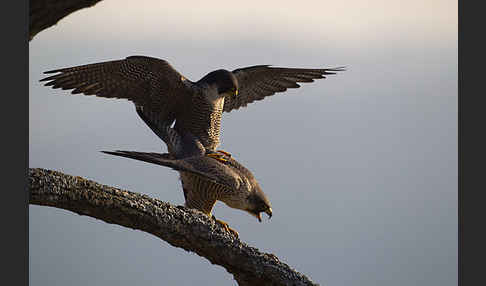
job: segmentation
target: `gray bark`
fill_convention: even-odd
[[[261,252],[256,248],[249,246],[224,230],[222,226],[201,212],[183,207],[174,206],[168,203],[140,194],[100,184],[90,180],[65,174],[55,171],[36,168],[29,168],[29,200],[30,204],[54,207],[71,211],[81,215],[93,217],[109,223],[116,224],[150,233],[164,240],[175,247],[179,247],[208,259],[211,263],[223,266],[228,272],[232,274],[240,286],[247,285],[317,285],[304,275],[296,271],[278,259],[275,255]]]

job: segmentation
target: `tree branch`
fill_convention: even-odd
[[[211,263],[223,266],[228,272],[232,274],[240,286],[253,285],[316,285],[305,276],[289,267],[272,254],[262,253],[258,249],[251,247],[230,235],[218,224],[199,211],[185,208],[180,208],[144,195],[100,184],[80,177],[76,177],[54,171],[37,168],[29,168],[29,198],[30,204],[55,207],[96,218],[106,222],[144,231],[152,234],[175,246],[197,254],[208,259]],[[30,11],[29,41],[41,31],[56,24],[62,18],[80,9],[92,6],[102,0],[30,0]]]
[[[55,171],[36,168],[29,168],[29,200],[31,204],[55,207],[96,218],[112,224],[116,224],[150,233],[164,240],[173,246],[182,248],[206,258],[213,264],[221,265],[233,276],[240,286],[247,285],[316,285],[305,276],[289,267],[272,254],[262,253],[258,249],[251,247],[229,234],[217,223],[199,211],[182,207],[178,207],[140,194],[104,185],[79,177],[72,176]]]
[[[90,7],[102,0],[30,0],[30,8],[29,41],[32,40],[35,35],[41,31],[56,24],[59,20],[72,13],[80,9]]]

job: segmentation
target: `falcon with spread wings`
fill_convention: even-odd
[[[177,71],[166,60],[144,56],[131,56],[124,59],[53,70],[44,72],[57,74],[41,79],[49,86],[66,90],[72,90],[72,94],[94,95],[107,98],[120,98],[132,101],[135,105],[138,112],[143,114],[156,124],[171,124],[175,121],[175,130],[181,133],[187,132],[193,134],[204,145],[207,155],[222,159],[227,153],[222,154],[215,151],[220,142],[220,127],[222,113],[238,109],[251,103],[280,92],[284,92],[289,88],[298,88],[300,82],[311,82],[345,69],[333,68],[313,69],[272,67],[268,65],[259,65],[236,69],[232,71],[221,69],[210,72],[198,81],[194,82],[189,80]]]
[[[187,207],[199,209],[210,216],[215,200],[221,200],[231,207],[244,210],[261,220],[260,212],[265,212],[271,216],[272,210],[268,200],[249,170],[232,158],[230,154],[216,149],[219,144],[221,117],[223,112],[229,112],[290,88],[298,88],[300,82],[311,82],[345,69],[341,68],[307,69],[273,67],[266,65],[251,66],[230,71],[222,69],[210,72],[198,81],[192,82],[178,72],[166,60],[143,56],[131,56],[124,59],[53,70],[45,73],[56,73],[40,81],[46,81],[45,85],[66,90],[72,90],[72,94],[96,95],[100,97],[127,99],[135,104],[137,114],[167,145],[169,154],[150,153],[127,151],[105,152],[113,155],[122,156],[170,167],[180,172]],[[224,222],[220,221],[229,230],[235,233]],[[168,127],[175,121],[174,129]]]

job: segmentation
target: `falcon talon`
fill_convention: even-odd
[[[224,163],[228,161],[228,160],[223,157],[223,155],[215,153],[211,153],[209,154],[205,155],[209,157],[217,160]]]
[[[233,159],[228,163],[231,154],[221,150],[215,151],[220,143],[221,119],[223,112],[230,112],[291,88],[300,88],[299,83],[308,83],[345,70],[341,68],[296,68],[274,67],[267,65],[257,65],[244,67],[233,70],[218,69],[208,73],[198,81],[191,81],[175,70],[166,60],[144,56],[131,56],[127,58],[51,70],[43,73],[54,74],[39,80],[55,89],[71,90],[72,94],[94,95],[105,98],[123,98],[133,103],[139,116],[158,137],[167,144],[168,154],[128,151],[104,152],[112,155],[124,157],[168,167],[179,172],[183,189],[186,207],[200,210],[209,215],[216,201],[222,201],[230,207],[245,211],[261,220],[260,212],[265,212],[271,217],[272,211],[269,201],[251,172],[244,166]],[[237,232],[224,223],[225,229],[238,237]]]
[[[239,235],[237,231],[229,227],[228,223],[225,222],[221,220],[217,219],[213,216],[213,217],[217,223],[221,224],[224,229],[228,232],[236,236],[237,237],[239,237]]]
[[[190,133],[199,141],[206,151],[214,151],[220,143],[221,119],[223,112],[231,112],[278,93],[284,92],[291,88],[300,88],[299,83],[309,83],[315,80],[325,78],[331,74],[346,70],[342,68],[305,68],[273,67],[269,65],[257,65],[244,67],[233,70],[218,69],[208,73],[197,81],[190,80],[178,71],[166,60],[147,56],[129,56],[123,59],[113,60],[50,70],[43,73],[54,74],[41,79],[48,86],[55,89],[71,90],[73,94],[93,95],[106,98],[122,98],[130,101],[140,108],[140,113],[147,117],[146,123],[151,122],[149,126],[162,140],[160,127],[165,124],[170,126],[174,123],[177,130],[184,133]]]
[[[227,152],[223,150],[217,150],[217,152],[221,153],[229,157],[232,157],[231,153]]]

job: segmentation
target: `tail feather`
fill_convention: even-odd
[[[172,160],[168,153],[161,154],[163,153],[152,153],[146,152],[126,151],[118,150],[116,151],[101,151],[102,153],[129,158],[142,161],[159,165],[166,166],[179,171],[182,168],[175,161],[177,160]]]
[[[203,170],[196,169],[193,165],[184,160],[171,159],[171,155],[167,153],[152,153],[146,152],[126,151],[118,150],[116,151],[100,151],[103,153],[112,155],[117,156],[129,158],[146,162],[168,167],[174,169],[172,170],[189,172],[203,177],[214,182],[214,183],[221,184],[220,180],[213,175]]]

